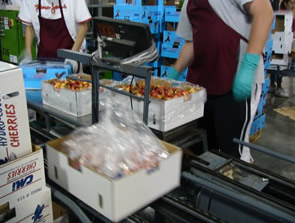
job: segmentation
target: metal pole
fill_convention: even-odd
[[[143,116],[143,120],[146,125],[148,125],[148,118],[149,102],[150,87],[151,77],[151,73],[148,73],[150,74],[146,77],[145,82],[145,88],[144,101]]]
[[[276,157],[295,164],[295,160],[294,158],[277,152],[269,150],[269,149],[264,148],[264,147],[249,143],[242,141],[238,139],[234,138],[233,141],[234,142],[250,148],[269,155]]]
[[[99,70],[97,67],[93,66],[92,67],[92,124],[98,123],[99,121]]]

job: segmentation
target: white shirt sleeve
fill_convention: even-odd
[[[75,12],[75,19],[76,23],[81,23],[89,21],[92,17],[89,11],[86,3],[85,0],[75,0],[75,4],[74,8]]]
[[[234,0],[235,3],[236,1],[236,3],[242,11],[246,12],[244,8],[244,4],[255,1],[256,0]]]
[[[192,27],[187,14],[187,5],[189,0],[185,0],[184,2],[181,10],[179,22],[177,26],[177,30],[176,31],[178,36],[183,38],[188,41],[192,41],[193,40]]]
[[[20,8],[19,14],[18,16],[21,21],[25,24],[31,24],[33,23],[32,18],[31,1],[22,1]]]

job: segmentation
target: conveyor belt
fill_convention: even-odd
[[[240,222],[251,222],[247,218],[255,222],[270,222],[280,218],[284,222],[295,222],[295,186],[293,182],[250,164],[237,160],[229,158],[227,156],[217,153],[210,153],[208,152],[198,157],[207,163],[195,161],[191,162],[191,170],[182,173],[184,178],[194,183],[196,194],[196,205],[202,209],[210,212],[223,219],[228,220],[226,214],[237,215],[241,216]]]
[[[224,223],[226,222],[222,220],[213,215],[209,214],[209,213],[195,207],[187,200],[183,197],[175,196],[175,194],[171,193],[167,194],[169,195],[164,196],[153,204],[152,203],[152,207],[153,207],[164,216],[169,219],[173,219],[175,220],[171,222],[199,223]],[[156,222],[155,223],[161,222],[161,218],[160,220],[156,218]]]
[[[51,128],[51,124],[49,118],[52,118],[74,129],[76,127],[86,127],[92,125],[91,115],[80,117],[75,117],[61,111],[53,108],[49,106],[43,105],[40,91],[26,91],[26,95],[27,99],[28,107],[34,110],[45,117],[46,124],[46,128],[48,132]],[[194,121],[187,124],[178,127],[174,129],[167,132],[162,132],[155,130],[151,129],[157,137],[163,140],[180,147],[184,149],[188,148],[202,141],[203,151],[208,151],[207,142],[207,137],[205,131],[197,128],[197,123],[198,122]]]

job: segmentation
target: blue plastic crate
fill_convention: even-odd
[[[113,10],[113,14],[115,19],[119,19],[123,20],[126,19],[130,20],[130,18],[135,19],[141,19],[142,9],[142,7],[141,6],[137,6],[121,5],[114,5]]]
[[[254,120],[260,117],[263,113],[263,109],[266,103],[266,97],[262,96],[260,99],[256,112],[254,119]]]
[[[269,54],[270,53],[271,55],[273,46],[273,40],[272,39],[268,39],[265,45],[264,49],[264,53],[268,53]]]
[[[270,67],[272,55],[272,52],[267,52],[263,54],[265,55],[263,57],[264,63],[264,69],[266,70]]]
[[[271,28],[271,30],[275,29],[276,21],[276,16],[274,16],[273,22]]]
[[[163,43],[168,44],[173,44],[178,43],[176,44],[182,45],[186,42],[184,38],[177,36],[176,32],[174,31],[163,31]]]
[[[261,95],[264,96],[266,95],[269,90],[270,84],[270,79],[268,76],[265,80],[265,81],[262,86],[262,91]]]
[[[157,20],[163,20],[164,18],[164,14],[163,9],[162,7],[154,6],[139,6],[121,5],[114,5],[113,11],[114,13],[114,18],[123,19],[138,18],[139,20],[153,18]]]
[[[176,6],[171,6],[169,7],[165,7],[165,11],[164,20],[166,22],[174,22],[178,23],[179,21],[180,15],[180,11],[178,11],[176,10]]]
[[[149,1],[145,0],[116,0],[116,5],[124,5],[135,6],[139,6],[156,5],[162,6],[164,5],[164,1],[162,0],[158,0],[154,2]]]
[[[264,128],[265,125],[265,121],[266,115],[264,114],[259,117],[255,119],[254,120],[251,127],[250,134],[250,135],[254,135],[256,133],[261,129]]]
[[[164,12],[163,7],[155,6],[142,6],[142,18],[149,18],[154,17],[161,20],[164,20]]]
[[[164,57],[176,59],[178,58],[182,47],[182,45],[175,45],[171,44],[163,43],[161,47],[161,56]]]
[[[35,62],[21,65],[21,69],[22,67],[24,81],[25,89],[41,89],[42,84],[41,83],[46,80],[53,79],[58,77],[61,76],[61,79],[65,79],[65,78],[68,74],[72,74],[72,69],[71,65],[67,64],[64,64],[64,62],[53,61],[41,62],[37,61]]]
[[[164,21],[163,13],[159,7],[157,6],[139,6],[119,5],[115,5],[113,10],[114,12],[114,18],[116,19],[125,20],[129,20],[133,22],[144,23],[149,25],[151,33],[154,34],[159,34],[163,29],[163,19]]]

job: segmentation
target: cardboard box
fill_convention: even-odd
[[[277,11],[275,14],[275,26],[273,30],[272,29],[273,34],[274,32],[278,32],[291,31],[292,29],[293,15],[292,11],[288,11],[284,10],[286,11]]]
[[[79,91],[73,91],[69,89],[55,89],[53,85],[51,85],[48,81],[44,81],[43,83],[42,81],[42,96],[43,104],[55,108],[73,116],[78,117],[79,117],[91,114],[92,98],[91,89],[87,89]],[[53,80],[48,80],[51,81]]]
[[[32,222],[52,223],[53,221],[52,207],[51,198],[51,192],[50,188],[45,187],[43,191],[41,191],[37,194],[32,195],[29,193],[25,195],[19,200],[10,200],[5,203],[0,203],[0,215],[2,219],[3,217],[5,223],[26,222]]]
[[[166,132],[180,126],[197,119],[203,116],[204,112],[204,103],[206,99],[206,95],[205,88],[199,91],[186,96],[176,98],[168,100],[161,100],[150,98],[151,103],[149,104],[148,119],[148,126],[153,129],[158,130],[162,132]],[[143,108],[144,102],[140,100],[133,98],[132,101],[133,106],[133,110],[141,117],[143,116]],[[121,98],[122,103],[127,103],[127,106],[131,104],[130,97],[128,96],[113,92],[113,95]]]
[[[151,128],[164,132],[166,132],[197,119],[203,116],[204,112],[204,98],[205,90],[201,90],[201,91],[194,93],[187,97],[180,97],[165,101],[163,100],[151,99],[151,102],[149,106],[148,125]],[[138,101],[139,114],[142,115],[143,113],[143,107],[144,101]]]
[[[63,138],[47,142],[48,174],[50,179],[103,215],[112,221],[117,222],[123,219],[144,207],[152,202],[180,185],[180,176],[182,152],[180,148],[164,142],[163,143],[170,153],[168,158],[160,162],[158,169],[151,172],[143,169],[132,174],[115,180],[111,179],[92,170],[82,165],[80,171],[75,169],[69,165],[69,159],[62,151],[61,153]]]
[[[290,42],[284,42],[274,41],[273,44],[273,49],[271,49],[275,52],[273,53],[280,54],[287,54],[291,53],[292,43]]]
[[[0,166],[0,204],[13,200],[17,200],[21,197],[29,193],[30,194],[42,190],[45,186],[45,178],[44,167],[43,150],[39,147],[34,147],[34,152],[25,156],[9,162]]]
[[[35,61],[37,62],[22,65],[21,67],[23,71],[23,74],[25,86],[26,89],[41,89],[41,85],[42,81],[56,78],[60,75],[62,75],[62,79],[64,79],[67,75],[72,73],[72,69],[70,64],[64,64],[64,62],[52,61],[43,62]]]
[[[2,62],[0,62],[0,80],[1,78],[0,87],[0,164],[4,163],[17,157],[20,157],[25,155],[31,153],[31,141],[27,108],[26,96],[24,86],[22,70],[18,67]]]
[[[288,65],[289,61],[289,59],[288,54],[274,54],[274,52],[271,56],[271,65]]]
[[[274,41],[277,41],[283,43],[292,43],[293,39],[293,32],[291,31],[286,31],[284,32],[276,32],[271,35],[271,39]]]

